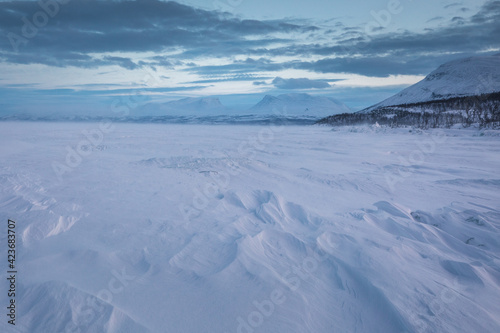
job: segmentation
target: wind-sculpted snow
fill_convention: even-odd
[[[0,321],[1,332],[298,332],[496,332],[500,330],[500,182],[498,178],[500,137],[493,131],[461,130],[429,131],[363,127],[334,129],[316,126],[259,126],[140,124],[118,123],[96,144],[107,148],[85,150],[78,164],[68,159],[68,146],[78,150],[83,131],[100,127],[94,123],[4,123],[0,123],[2,141],[0,165],[0,219],[17,221],[19,258],[18,315],[16,327]],[[6,304],[6,293],[1,293],[0,302]],[[5,244],[6,234],[0,235],[0,244]]]
[[[60,282],[51,281],[25,288],[20,296],[20,300],[25,306],[19,319],[19,332],[73,332],[77,331],[92,332],[137,333],[151,332],[136,322],[117,308],[93,296]]]

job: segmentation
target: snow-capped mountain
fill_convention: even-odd
[[[168,107],[175,108],[179,109],[180,108],[191,110],[208,111],[206,110],[216,110],[225,108],[220,101],[219,98],[211,97],[204,97],[200,98],[186,98],[174,101],[167,103]]]
[[[472,96],[491,93],[500,92],[500,54],[495,54],[497,55],[472,57],[451,61],[442,65],[428,75],[421,81],[403,90],[399,93],[381,102],[361,111],[363,112],[369,112],[383,107],[422,103],[453,98]]]
[[[185,98],[164,103],[149,103],[140,108],[134,113],[136,114],[152,116],[177,115],[196,115],[219,114],[223,113],[228,109],[220,102],[219,98],[213,97],[203,97],[199,98]]]
[[[399,93],[373,106],[352,114],[335,114],[317,121],[321,124],[342,125],[371,124],[375,123],[392,126],[415,126],[424,128],[435,127],[450,127],[458,124],[466,127],[476,124],[482,127],[489,127],[496,128],[500,126],[500,54],[465,58],[449,62],[442,65],[419,82],[405,89]]]
[[[233,110],[223,105],[217,97],[186,98],[165,103],[149,103],[135,110],[132,115],[137,116],[200,116],[204,117],[209,116],[238,116],[279,117],[294,117],[317,118],[333,114],[352,112],[349,108],[341,102],[333,98],[320,96],[314,96],[303,93],[301,94],[285,94],[277,96],[266,95],[258,104],[245,111]]]
[[[349,108],[341,102],[333,98],[320,96],[314,96],[303,93],[285,94],[275,96],[267,95],[256,105],[249,109],[250,113],[263,114],[273,114],[297,116],[313,116],[315,117],[350,112]]]

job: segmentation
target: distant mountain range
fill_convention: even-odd
[[[221,103],[218,97],[189,98],[163,103],[149,103],[138,109],[132,114],[135,116],[139,115],[146,116],[171,116],[175,115],[182,116],[233,115],[256,115],[261,116],[268,115],[286,117],[290,116],[293,117],[301,116],[315,118],[319,118],[333,114],[350,112],[349,108],[341,102],[333,98],[320,96],[315,96],[303,93],[285,94],[277,96],[266,95],[261,101],[249,109],[242,111],[232,110]]]
[[[246,110],[235,110],[224,106],[217,97],[186,98],[164,103],[149,103],[135,108],[126,116],[103,116],[83,114],[33,114],[13,113],[0,118],[4,120],[49,120],[93,121],[101,119],[112,119],[116,121],[133,122],[202,123],[266,123],[285,120],[291,123],[303,124],[314,123],[336,125],[378,124],[392,126],[449,127],[459,124],[465,126],[474,124],[500,128],[500,54],[472,57],[451,61],[440,66],[421,81],[403,90],[397,94],[370,107],[354,113],[340,101],[329,97],[311,95],[304,93],[283,94],[278,96],[266,95],[257,104]]]
[[[217,97],[186,98],[162,103],[148,103],[130,110],[128,115],[120,116],[109,116],[78,114],[44,114],[34,115],[21,113],[0,117],[1,120],[75,121],[98,121],[104,119],[110,119],[121,122],[192,123],[216,123],[239,124],[264,124],[280,122],[285,122],[289,124],[314,124],[317,120],[329,115],[350,112],[349,108],[341,102],[330,97],[316,96],[303,93],[295,93],[276,96],[267,95],[257,104],[246,110],[235,110],[223,105]]]
[[[137,116],[171,116],[176,115],[180,116],[193,115],[216,115],[223,114],[228,111],[228,108],[223,105],[217,97],[202,97],[200,98],[188,98],[162,103],[149,103],[133,111],[132,115]]]
[[[379,103],[358,112],[349,114],[332,115],[322,119],[317,123],[336,125],[350,125],[366,123],[373,123],[385,124],[393,126],[408,125],[424,127],[448,127],[457,124],[469,125],[474,124],[500,126],[500,54],[495,55],[472,57],[452,61],[444,64],[428,75],[421,81],[403,90],[399,93]]]
[[[333,98],[320,96],[314,96],[304,93],[299,94],[284,94],[277,96],[266,95],[260,102],[248,110],[248,113],[253,114],[276,114],[298,116],[303,116],[320,117],[331,114],[336,114],[350,112],[349,108],[341,102]]]

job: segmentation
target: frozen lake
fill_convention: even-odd
[[[359,128],[351,130],[317,126],[260,126],[64,123],[0,122],[0,218],[16,220],[18,285],[16,327],[7,324],[5,314],[0,324],[1,332],[379,332],[500,332],[500,136],[471,130],[418,131]],[[0,236],[4,257],[7,253],[6,226]],[[2,291],[1,306],[7,306],[7,295]]]

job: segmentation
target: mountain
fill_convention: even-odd
[[[155,102],[150,102],[146,104],[118,104],[118,111],[127,110],[129,114],[104,115],[94,114],[94,115],[74,113],[68,114],[41,114],[35,115],[7,112],[0,114],[0,120],[77,121],[100,121],[104,119],[112,119],[119,122],[168,123],[253,124],[265,124],[286,122],[290,124],[313,124],[320,118],[333,113],[351,112],[349,108],[342,103],[332,98],[316,96],[305,94],[288,94],[284,95],[274,96],[267,95],[257,104],[250,109],[244,110],[227,107],[216,97],[186,98],[163,103]]]
[[[490,56],[484,56],[472,57],[451,61],[442,65],[428,75],[421,81],[403,90],[399,93],[375,105],[361,111],[368,112],[385,107],[412,104],[424,103],[435,101],[500,92],[500,54]]]
[[[334,125],[381,124],[393,126],[403,126],[407,125],[427,128],[432,127],[450,127],[456,124],[467,126],[477,124],[481,126],[500,127],[500,54],[472,57],[451,61],[442,65],[428,75],[421,81],[403,90],[399,93],[379,103],[358,112],[351,114],[334,115],[321,119],[318,123]]]
[[[149,103],[137,109],[133,115],[152,116],[157,116],[174,115],[176,116],[199,115],[197,116],[222,114],[228,109],[220,102],[219,98],[213,97],[202,97],[200,98],[188,98],[162,103]]]
[[[270,118],[292,118],[311,119],[323,117],[332,114],[350,112],[350,109],[342,103],[332,98],[320,96],[314,96],[303,93],[301,94],[284,94],[277,96],[266,95],[258,104],[245,111],[239,111],[228,108],[221,103],[219,98],[213,97],[191,98],[186,98],[165,103],[149,103],[133,111],[132,117],[164,116],[210,117],[211,116],[246,117],[245,119],[239,119],[239,121],[249,121],[256,117],[260,120]],[[251,119],[246,119],[249,117],[254,117]]]
[[[279,114],[295,116],[306,116],[319,117],[334,114],[350,112],[350,109],[341,102],[333,98],[320,96],[314,96],[305,93],[285,94],[275,96],[267,95],[257,104],[247,111],[254,114]]]
[[[220,102],[219,98],[209,97],[204,97],[200,98],[186,98],[166,103],[170,108],[177,109],[195,110],[204,112],[205,111],[210,111],[223,109],[226,107]]]

